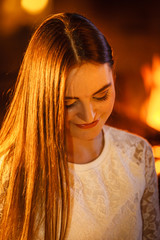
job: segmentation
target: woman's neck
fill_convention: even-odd
[[[67,147],[68,157],[68,161],[73,163],[82,164],[88,163],[94,160],[99,156],[102,151],[104,144],[104,138],[102,130],[99,135],[95,138],[90,140],[84,140],[72,137],[67,136]]]

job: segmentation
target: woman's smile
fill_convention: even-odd
[[[92,128],[96,126],[98,124],[99,120],[95,120],[97,121],[93,121],[92,123],[86,124],[74,124],[78,127],[84,129]]]

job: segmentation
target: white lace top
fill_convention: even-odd
[[[67,240],[142,240],[156,240],[160,239],[160,218],[158,196],[157,179],[151,147],[144,139],[132,134],[113,128],[104,127],[105,145],[101,155],[95,160],[87,164],[69,164],[71,173],[74,177],[75,184],[71,190],[72,202],[73,205],[72,214],[68,236]]]
[[[158,198],[158,194],[157,179],[151,147],[144,139],[132,134],[113,128],[104,126],[104,133],[105,143],[101,155],[95,160],[87,164],[73,164],[69,163],[70,173],[74,180],[74,184],[71,188],[71,194],[72,214],[69,223],[69,228],[67,240],[153,240],[160,240],[160,216]],[[5,181],[0,194],[0,215],[2,210],[5,187]],[[35,240],[44,240],[44,227],[43,223]]]

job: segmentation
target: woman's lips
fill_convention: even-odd
[[[99,121],[100,120],[97,120],[89,124],[74,124],[78,127],[84,129],[92,128],[92,127],[96,126]]]

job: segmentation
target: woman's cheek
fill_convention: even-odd
[[[112,109],[114,104],[114,100],[115,99],[111,98],[109,99],[108,99],[102,103],[100,105],[99,103],[98,109],[101,111],[106,112],[111,109]]]
[[[74,117],[76,115],[76,111],[73,109],[67,109],[66,112],[66,117],[67,121],[71,121]]]

